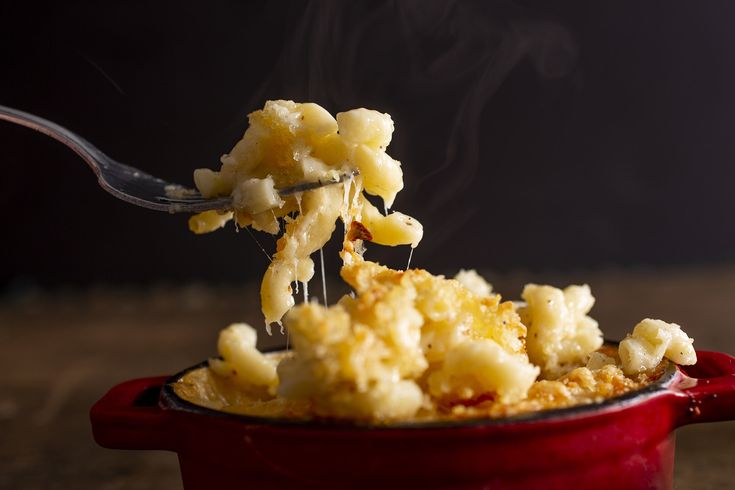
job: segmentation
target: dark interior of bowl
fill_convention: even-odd
[[[216,417],[234,418],[248,424],[279,426],[294,426],[342,429],[347,428],[357,429],[424,428],[449,428],[507,424],[523,422],[529,423],[582,416],[594,412],[636,403],[668,388],[674,380],[678,372],[677,365],[665,359],[666,365],[660,377],[644,387],[598,403],[582,404],[563,408],[551,409],[499,418],[470,418],[464,419],[409,422],[380,423],[323,418],[303,419],[293,419],[244,415],[219,411],[198,405],[183,399],[176,394],[173,385],[191,371],[208,366],[207,361],[192,366],[170,377],[160,391],[160,401],[165,408]],[[617,347],[618,341],[606,341],[606,345]]]

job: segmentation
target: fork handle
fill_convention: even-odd
[[[15,124],[29,128],[44,134],[60,142],[72,150],[85,161],[99,179],[100,175],[100,170],[96,162],[105,162],[109,158],[105,155],[93,145],[78,135],[59,125],[53,122],[32,114],[6,106],[0,105],[0,120],[4,120]]]

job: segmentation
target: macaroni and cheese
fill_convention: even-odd
[[[523,302],[504,301],[475,270],[461,270],[453,280],[418,269],[397,271],[364,259],[364,240],[386,245],[418,245],[423,231],[417,220],[396,212],[384,215],[364,197],[363,191],[382,197],[387,211],[403,186],[400,164],[385,153],[394,128],[390,116],[362,108],[332,116],[317,105],[274,100],[250,116],[250,125],[243,138],[223,160],[221,171],[197,170],[196,184],[204,196],[232,195],[234,210],[222,214],[207,212],[193,217],[189,226],[196,233],[212,231],[231,221],[275,234],[286,225],[261,286],[262,309],[267,322],[282,321],[290,336],[290,351],[265,355],[256,350],[257,330],[245,324],[233,324],[219,333],[219,358],[209,360],[209,367],[191,372],[174,386],[179,395],[198,404],[228,412],[277,417],[334,417],[380,422],[471,417],[495,417],[599,401],[641,387],[659,375],[665,358],[684,365],[697,362],[691,340],[678,325],[647,319],[638,324],[617,350],[605,345],[597,322],[588,315],[595,301],[588,285],[571,285],[562,290],[548,285],[527,284],[521,295]],[[295,305],[290,286],[297,281],[307,282],[315,274],[310,255],[324,245],[333,233],[338,218],[344,222],[341,277],[354,291],[329,307],[313,301]],[[360,175],[344,183],[307,191],[299,196],[281,196],[277,190],[305,179],[326,179],[358,168]]]

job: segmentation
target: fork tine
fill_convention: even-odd
[[[359,175],[359,170],[353,169],[351,171],[341,174],[334,180],[321,180],[300,183],[289,187],[279,189],[278,192],[281,196],[286,196],[325,186],[342,183],[354,177]]]

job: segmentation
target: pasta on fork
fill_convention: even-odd
[[[364,197],[363,192],[381,197],[387,210],[391,208],[399,191],[403,188],[403,176],[400,164],[386,153],[394,128],[390,115],[360,108],[333,116],[316,104],[278,100],[267,102],[264,108],[249,115],[250,124],[243,137],[228,154],[221,156],[221,170],[199,169],[194,172],[195,184],[204,197],[232,196],[235,210],[226,212],[208,211],[191,217],[189,227],[195,233],[210,233],[232,220],[240,227],[252,227],[275,235],[281,231],[280,218],[285,224],[284,234],[278,239],[275,253],[262,281],[261,302],[266,323],[278,322],[295,303],[291,285],[297,281],[307,283],[314,276],[314,264],[310,256],[324,246],[334,232],[337,220],[341,218],[347,230],[353,219],[358,219],[370,232],[370,241],[384,245],[418,245],[423,235],[423,228],[417,220],[399,212],[382,214]],[[360,174],[341,186],[322,187],[284,198],[277,191],[300,182],[333,179],[357,169]]]

